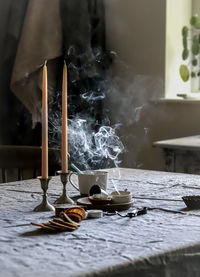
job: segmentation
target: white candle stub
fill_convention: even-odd
[[[88,210],[87,213],[87,218],[99,218],[103,217],[103,211],[101,210]]]

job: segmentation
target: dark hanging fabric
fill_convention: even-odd
[[[69,118],[78,115],[82,118],[91,119],[92,123],[92,128],[96,129],[102,124],[103,118],[103,108],[104,94],[106,83],[106,69],[109,65],[109,59],[106,53],[105,44],[105,21],[104,0],[60,0],[60,13],[62,24],[63,48],[63,57],[60,57],[60,71],[57,76],[61,76],[58,82],[58,92],[61,88],[62,66],[63,58],[67,60],[68,68],[69,94]],[[0,125],[1,128],[0,143],[15,144],[40,145],[41,135],[41,128],[40,123],[32,130],[31,115],[23,105],[10,90],[10,84],[12,71],[18,45],[20,38],[29,0],[8,1],[0,0],[0,16],[4,19],[4,23],[0,27],[4,32],[0,41],[1,58],[0,77],[1,94]],[[60,106],[61,100],[61,95],[55,91],[55,103],[50,103],[49,108],[55,110]]]
[[[63,32],[63,47],[64,57],[68,65],[69,95],[69,115],[72,119],[73,116],[78,114],[82,118],[94,118],[94,129],[102,124],[103,116],[103,103],[105,95],[104,92],[106,80],[106,68],[108,67],[109,61],[105,51],[105,17],[104,4],[103,0],[89,0],[85,1],[79,0],[61,0],[61,16]]]
[[[105,49],[105,19],[104,0],[61,0],[61,17],[63,37],[63,54],[68,66],[68,92],[69,96],[68,101],[68,108],[69,118],[73,119],[75,116],[75,123],[78,118],[86,120],[87,130],[91,133],[97,131],[104,122],[105,114],[104,110],[105,92],[107,83],[106,82],[106,70],[108,69],[110,61]],[[73,148],[73,143],[69,147],[72,161],[81,169],[84,169],[84,166],[78,158],[74,156],[76,149]],[[92,161],[88,163],[91,169],[100,168],[102,165],[100,161],[95,163]],[[87,153],[81,153],[87,159]]]
[[[57,63],[56,59],[62,56],[62,34],[60,10],[60,0],[29,0],[20,40],[19,42],[12,74],[11,85],[12,92],[16,95],[32,115],[32,124],[33,128],[38,122],[41,122],[41,106],[42,84],[42,66],[47,59],[48,63],[48,100],[51,101],[57,90]]]
[[[1,19],[3,14],[4,15],[6,22],[4,20],[4,29],[1,33],[1,46],[0,44],[1,52],[1,67],[0,69],[1,77],[0,81],[1,93],[0,126],[1,132],[0,139],[2,144],[25,144],[30,145],[36,143],[36,137],[31,127],[31,117],[30,113],[26,110],[24,106],[16,97],[10,90],[10,84],[13,66],[15,58],[23,24],[28,2],[28,0],[8,1],[1,0],[2,9],[0,9]]]
[[[105,13],[104,4],[103,0],[88,0],[88,9],[90,17],[91,27],[91,44],[92,48],[99,47],[101,47],[104,52],[105,52]]]

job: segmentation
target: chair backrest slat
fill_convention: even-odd
[[[25,177],[25,171],[31,170],[32,174],[29,174],[28,178],[36,178],[38,173],[39,175],[41,171],[41,147],[35,146],[27,146],[5,145],[0,145],[0,167],[2,170],[2,174],[1,178],[3,183],[8,182],[10,177],[8,173],[11,169],[17,169],[17,176],[14,180],[23,180]],[[55,175],[56,170],[60,170],[60,161],[59,163],[60,155],[60,150],[55,148],[49,148],[49,175]],[[26,178],[27,180],[27,175]],[[13,181],[13,177],[12,180]]]
[[[2,168],[2,181],[3,183],[7,182],[7,172],[5,168]]]

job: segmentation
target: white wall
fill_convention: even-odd
[[[183,26],[189,26],[189,22],[191,15],[191,0],[167,0],[166,13],[167,13],[166,22],[166,58],[165,81],[166,79],[165,86],[165,93],[167,98],[174,98],[177,93],[185,93],[190,92],[190,80],[186,83],[181,80],[179,73],[179,68],[181,64],[187,64],[187,60],[186,62],[182,60],[182,53],[183,49],[182,40],[182,36],[181,31]]]
[[[198,14],[200,17],[200,4],[199,0],[192,0],[192,13],[194,14]]]
[[[105,1],[106,9],[106,17],[107,49],[117,52],[111,70],[112,81],[111,82],[111,92],[108,96],[111,112],[112,123],[121,123],[120,134],[127,151],[122,158],[124,166],[133,167],[145,167],[145,158],[139,158],[141,152],[150,147],[149,133],[154,120],[158,115],[156,110],[152,108],[152,103],[149,101],[154,97],[164,96],[165,55],[165,0],[111,0]]]
[[[165,22],[165,0],[110,0],[105,2],[106,8],[106,17],[107,45],[108,49],[116,51],[120,59],[128,65],[133,67],[134,70],[139,74],[159,75],[162,79],[164,76],[164,68]]]
[[[111,91],[108,96],[110,109],[113,123],[121,123],[120,132],[120,136],[126,148],[126,152],[122,155],[122,166],[162,170],[164,169],[164,162],[162,151],[152,147],[152,143],[157,140],[199,134],[200,132],[200,104],[183,103],[185,104],[169,103],[152,103],[152,97],[160,97],[164,95],[165,63],[165,47],[166,31],[165,24],[166,6],[169,10],[165,0],[109,0],[105,1],[106,7],[107,47],[111,50],[116,51],[117,55],[114,60],[111,70]],[[167,64],[168,69],[172,68],[172,74],[168,75],[174,83],[174,74],[178,74],[177,68],[170,63],[171,59],[169,56]],[[172,4],[179,3],[184,4],[189,0],[169,0]],[[170,38],[168,46],[173,56],[173,39]],[[177,16],[181,10],[171,7],[171,13],[175,12]],[[167,83],[169,95],[172,90]],[[178,22],[179,25],[183,24]]]

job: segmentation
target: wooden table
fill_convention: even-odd
[[[195,135],[197,136],[192,136],[176,138],[172,139],[157,141],[153,143],[154,147],[163,149],[165,157],[165,167],[166,171],[180,172],[187,173],[195,173],[200,174],[200,135]]]
[[[116,182],[119,189],[127,189],[133,192],[134,207],[149,207],[148,214],[134,218],[122,217],[116,215],[108,216],[98,219],[84,220],[81,224],[80,228],[73,232],[47,233],[41,231],[35,227],[30,225],[30,221],[41,222],[53,216],[53,212],[39,213],[33,212],[33,208],[41,201],[41,190],[38,180],[21,181],[13,183],[1,184],[0,190],[0,272],[2,277],[27,276],[31,277],[72,276],[100,276],[104,277],[111,276],[115,277],[144,276],[152,277],[161,276],[174,276],[191,277],[199,276],[200,268],[199,258],[200,248],[200,211],[187,211],[180,196],[200,193],[200,176],[174,173],[131,169],[120,169],[120,172],[109,170],[109,191],[113,190],[111,179]],[[58,177],[54,177],[49,186],[49,199],[51,203],[60,195],[62,187]],[[68,184],[70,196],[74,197],[78,195]]]

